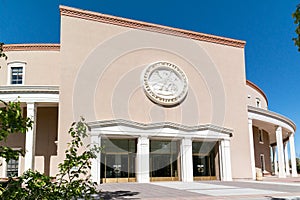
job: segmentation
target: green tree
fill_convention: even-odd
[[[24,118],[22,115],[21,109],[20,102],[5,102],[1,100],[0,101],[2,105],[0,109],[0,141],[4,141],[5,142],[10,134],[21,133],[26,133],[27,129],[32,127],[32,120],[29,118]],[[12,159],[18,159],[19,155],[24,155],[24,151],[22,150],[15,150],[10,147],[2,145],[1,147],[0,145],[0,157],[5,158],[6,162],[7,162]]]
[[[296,161],[297,173],[300,173],[300,158],[296,158]]]
[[[22,115],[21,109],[20,102],[5,102],[1,100],[0,101],[1,105],[0,106],[0,141],[4,141],[5,142],[10,134],[19,133],[26,133],[26,132],[28,128],[32,128],[32,123],[33,123],[30,118],[24,118]],[[12,159],[18,159],[19,155],[24,155],[24,151],[22,150],[14,150],[11,148],[4,145],[0,146],[0,157],[5,158],[6,162],[7,162]],[[0,59],[2,58],[7,59],[6,55],[3,51],[3,45],[5,44],[0,42]]]
[[[294,43],[298,48],[299,53],[300,51],[300,4],[298,5],[297,6],[297,7],[295,11],[292,15],[292,16],[294,20],[294,24],[296,24],[297,25],[295,30],[297,37],[293,38]]]
[[[56,180],[53,180],[49,177],[36,171],[26,171],[22,176],[17,179],[11,179],[6,185],[0,198],[2,200],[20,199],[21,200],[69,200],[78,198],[85,199],[89,199],[98,192],[96,188],[97,184],[91,181],[89,172],[91,168],[91,159],[97,158],[96,154],[100,153],[101,149],[100,147],[87,145],[87,146],[83,144],[83,139],[88,136],[87,133],[87,126],[83,118],[78,122],[73,124],[69,131],[69,133],[72,138],[68,144],[68,148],[65,152],[66,156],[65,160],[58,166],[59,172],[56,177]]]
[[[7,57],[6,55],[3,51],[3,45],[5,44],[0,42],[0,58],[4,58],[6,61]]]

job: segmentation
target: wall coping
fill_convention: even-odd
[[[79,9],[60,5],[60,12],[62,16],[66,16],[93,21],[105,23],[120,26],[149,31],[154,32],[186,38],[202,41],[225,45],[240,48],[244,48],[246,41],[239,40],[218,36],[191,31],[187,30],[160,25],[140,21],[136,20],[128,19],[105,14]]]
[[[3,51],[7,52],[10,51],[60,51],[60,44],[40,44],[34,43],[36,44],[7,44],[3,45]]]
[[[208,131],[213,131],[229,135],[231,138],[233,134],[233,130],[231,129],[209,124],[202,125],[190,126],[180,124],[171,122],[167,122],[149,123],[142,123],[128,120],[120,119],[115,119],[113,120],[106,120],[90,122],[87,123],[90,128],[101,128],[115,126],[125,126],[133,128],[141,129],[146,130],[156,129],[167,128],[184,131],[188,132],[201,131],[210,130]]]

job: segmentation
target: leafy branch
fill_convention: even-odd
[[[0,199],[7,200],[7,199],[42,200],[69,200],[79,198],[90,199],[90,197],[98,192],[96,188],[97,184],[91,181],[90,168],[91,170],[91,159],[95,159],[97,155],[101,151],[101,147],[93,146],[90,145],[84,146],[83,139],[88,136],[87,131],[88,127],[83,118],[79,122],[73,123],[68,132],[72,138],[68,145],[68,147],[65,152],[66,156],[65,160],[58,165],[59,171],[54,182],[51,178],[36,171],[34,172],[30,170],[25,172],[22,176],[16,179],[10,179],[3,191]]]
[[[0,58],[4,58],[6,61],[8,57],[6,55],[3,51],[3,45],[5,44],[0,42]]]
[[[294,24],[298,25],[297,26],[295,32],[297,35],[297,37],[293,38],[294,43],[298,48],[299,53],[300,51],[300,4],[298,5],[297,6],[296,10],[292,15],[292,16],[294,19]]]

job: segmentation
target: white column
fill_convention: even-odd
[[[284,145],[284,149],[285,159],[285,163],[286,175],[289,176],[290,174],[289,160],[288,153],[287,142],[285,142]]]
[[[292,133],[289,138],[290,146],[290,153],[291,159],[292,173],[292,177],[296,177],[298,176],[296,166],[296,157],[295,150],[294,137],[294,133]]]
[[[91,177],[93,182],[97,182],[99,185],[101,181],[101,168],[100,170],[101,164],[101,153],[98,153],[96,159],[92,159],[91,162]],[[95,147],[93,146],[100,147],[101,145],[101,137],[98,135],[93,135],[93,133],[91,133],[91,148]]]
[[[254,181],[256,178],[256,173],[255,162],[254,145],[253,134],[253,130],[252,119],[250,118],[248,118],[248,128],[249,134],[250,150],[250,160],[251,164],[252,178]]]
[[[36,133],[36,104],[33,102],[28,102],[27,105],[27,117],[28,117],[33,121],[33,125],[32,129],[28,129],[26,133],[25,153],[25,166],[24,170],[26,171],[26,170],[30,169],[34,170],[34,165],[35,151]]]
[[[142,183],[148,183],[150,182],[150,178],[149,173],[150,172],[149,167],[149,138],[145,136],[141,136],[138,138],[137,147],[137,151],[136,168],[136,172],[137,182]]]
[[[230,141],[228,140],[221,140],[220,143],[220,149],[219,147],[220,152],[220,156],[221,180],[224,181],[232,181],[231,164],[230,147]]]
[[[285,178],[286,176],[284,166],[284,151],[283,147],[282,132],[282,127],[278,126],[276,129],[276,141],[278,149],[278,162],[279,172],[278,177],[281,178]]]
[[[181,160],[181,177],[183,182],[193,182],[193,169],[192,150],[192,139],[190,138],[185,138],[181,140],[181,146],[180,150]]]
[[[278,175],[278,170],[277,155],[277,147],[275,146],[272,147],[273,153],[273,158],[274,172],[275,175]]]

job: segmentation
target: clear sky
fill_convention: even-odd
[[[269,109],[284,115],[293,120],[300,130],[300,54],[292,41],[292,37],[295,37],[293,20],[291,16],[300,0],[250,0],[246,1],[240,0],[187,0],[183,1],[179,0],[96,0],[43,0],[39,1],[33,0],[0,0],[0,41],[7,44],[18,43],[59,43],[60,20],[59,5],[64,5],[123,17],[195,31],[244,40],[247,42],[245,49],[246,67],[246,78],[258,85],[266,94],[269,100]],[[300,158],[300,131],[297,131],[296,136],[296,153]]]

